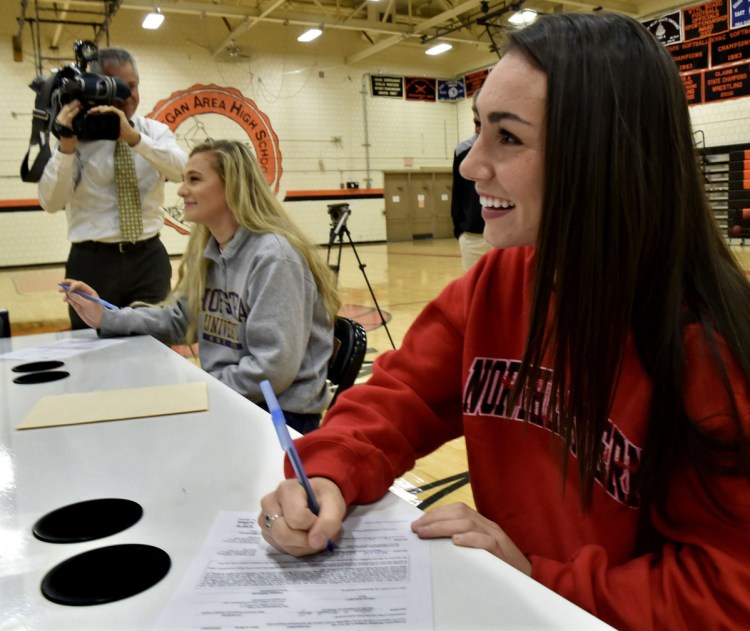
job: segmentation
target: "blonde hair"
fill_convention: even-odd
[[[227,203],[237,223],[249,231],[259,233],[271,232],[285,237],[294,249],[304,257],[311,271],[331,324],[333,323],[341,304],[336,287],[336,279],[328,265],[324,263],[316,248],[306,237],[286,212],[269,187],[253,153],[247,145],[237,141],[225,140],[209,140],[193,148],[190,157],[199,153],[211,153],[213,165],[225,187]],[[191,344],[196,338],[198,317],[208,269],[212,262],[204,257],[204,250],[211,235],[207,227],[201,224],[195,224],[179,266],[177,283],[173,293],[173,299],[187,296],[188,324],[184,341]]]

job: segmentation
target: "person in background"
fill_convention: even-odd
[[[474,135],[458,144],[454,151],[453,168],[453,178],[451,204],[451,213],[454,229],[454,236],[458,239],[464,271],[466,271],[485,253],[490,249],[490,245],[485,240],[483,234],[485,224],[482,218],[482,209],[473,182],[463,177],[460,172],[460,164],[468,154],[476,139],[480,129],[480,125],[476,109],[476,101],[479,94],[478,89],[473,96]]]
[[[46,165],[38,186],[40,204],[50,213],[65,209],[71,246],[66,266],[66,276],[77,278],[97,287],[103,298],[115,304],[129,304],[134,301],[159,302],[167,296],[171,287],[172,269],[168,254],[158,235],[163,224],[164,180],[179,182],[187,157],[169,128],[161,122],[145,118],[135,113],[139,103],[139,74],[135,60],[128,51],[118,48],[104,48],[99,51],[99,65],[103,74],[125,80],[132,94],[117,106],[103,105],[92,108],[88,114],[117,114],[121,123],[119,140],[79,140],[72,128],[73,120],[81,111],[81,102],[75,100],[63,106],[55,120],[61,141]],[[116,145],[126,154],[130,154],[135,169],[136,203],[140,205],[141,220],[131,234],[125,234],[120,219],[115,168]],[[85,324],[71,307],[69,313],[73,329],[86,328]]]
[[[348,505],[374,502],[419,458],[463,434],[476,510],[459,503],[434,508],[411,524],[420,539],[449,538],[455,545],[485,550],[618,629],[750,629],[750,284],[721,236],[709,206],[694,147],[691,120],[681,79],[670,55],[642,24],[621,14],[554,13],[508,35],[509,43],[476,100],[482,131],[460,170],[477,185],[492,251],[450,285],[418,316],[399,349],[379,356],[369,381],[342,394],[320,431],[295,442],[321,508],[318,517],[311,512],[297,480],[286,480],[262,499],[258,522],[268,543],[294,556],[315,553],[339,536]]]
[[[102,336],[150,334],[175,343],[190,344],[197,340],[201,366],[211,375],[260,406],[266,407],[259,383],[266,378],[274,388],[289,425],[303,434],[316,428],[330,397],[326,382],[328,362],[333,350],[333,325],[340,303],[332,273],[274,196],[249,146],[237,141],[217,140],[204,143],[192,149],[178,193],[184,202],[186,220],[195,223],[180,264],[176,288],[165,305],[109,310],[73,292],[80,291],[96,297],[96,291],[85,283],[66,278],[66,299],[87,325],[99,329]]]

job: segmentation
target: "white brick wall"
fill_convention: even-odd
[[[460,139],[457,113],[463,104],[406,102],[402,100],[369,97],[368,73],[430,75],[428,69],[416,67],[356,69],[344,66],[338,60],[254,54],[251,60],[218,63],[204,50],[185,44],[140,46],[128,46],[138,61],[141,77],[139,114],[146,115],[160,101],[195,84],[210,84],[237,89],[267,115],[279,139],[283,170],[278,198],[283,199],[287,191],[302,190],[339,189],[346,181],[358,181],[362,187],[383,188],[383,170],[404,168],[406,158],[411,158],[414,169],[450,166],[454,146]],[[0,137],[3,149],[0,159],[1,200],[37,198],[36,185],[20,182],[19,165],[28,147],[34,94],[27,86],[36,73],[29,53],[24,63],[13,63],[7,55],[0,55],[0,69],[6,85],[13,87],[0,102]],[[68,256],[63,213],[52,215],[42,212],[0,212],[0,267],[61,262]],[[248,137],[234,120],[211,113],[190,119],[180,124],[176,133],[185,150],[207,136],[243,139]],[[374,241],[386,239],[383,199],[353,201],[349,228],[357,241]],[[316,242],[327,243],[329,219],[325,202],[286,202],[285,207]],[[163,233],[168,250],[175,255],[182,251],[186,238],[167,227]],[[165,205],[177,204],[176,186],[168,185]],[[365,144],[366,132],[369,143],[369,159]]]
[[[408,158],[414,170],[451,166],[454,145],[473,133],[470,98],[457,104],[409,102],[369,96],[368,73],[433,76],[429,66],[351,68],[334,59],[254,54],[251,59],[220,63],[199,47],[182,42],[156,45],[135,44],[128,47],[138,60],[141,73],[141,114],[148,114],[156,103],[194,84],[214,84],[239,90],[266,114],[279,138],[283,171],[278,198],[283,199],[287,191],[337,189],[346,181],[358,181],[361,187],[383,187],[383,170],[404,169]],[[15,63],[8,52],[0,56],[0,71],[5,88],[0,104],[0,200],[37,198],[36,185],[22,183],[18,174],[21,160],[28,147],[34,94],[27,86],[35,74],[30,44],[26,42],[24,63]],[[51,215],[41,212],[0,213],[0,267],[62,262],[68,256],[63,213]],[[703,132],[707,146],[750,142],[750,98],[690,108],[695,129]],[[219,115],[205,115],[181,123],[176,134],[186,149],[207,136],[246,139],[247,135],[235,122]],[[356,241],[374,241],[386,239],[383,199],[354,201],[349,226]],[[329,223],[325,202],[288,202],[284,206],[316,242],[327,243]],[[167,227],[162,234],[170,253],[180,254],[186,239]],[[166,205],[177,204],[176,186],[167,186]],[[111,45],[128,45],[114,40]]]
[[[709,147],[733,144],[750,143],[750,97],[733,99],[723,102],[707,105],[698,105],[690,107],[694,130],[701,130],[705,139],[705,146]]]

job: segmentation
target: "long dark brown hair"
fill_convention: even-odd
[[[548,82],[545,157],[545,193],[537,246],[535,286],[528,343],[514,396],[529,397],[534,383],[544,379],[539,367],[552,361],[552,405],[568,450],[575,443],[584,506],[590,506],[593,484],[602,449],[602,436],[611,407],[629,334],[653,385],[647,437],[637,477],[642,503],[663,507],[669,476],[686,456],[703,476],[728,463],[722,472],[747,475],[750,470],[750,442],[717,347],[721,337],[745,374],[744,390],[750,380],[750,285],[721,236],[704,192],[684,89],[674,62],[661,44],[637,21],[618,14],[589,14],[561,14],[540,18],[535,24],[510,35],[507,49],[522,54],[546,73]],[[712,349],[712,360],[733,406],[736,430],[730,440],[721,440],[701,430],[685,411],[684,325],[689,321],[699,323]]]

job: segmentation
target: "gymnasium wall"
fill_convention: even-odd
[[[463,108],[454,102],[417,102],[370,96],[368,79],[371,73],[430,75],[430,67],[405,64],[399,68],[347,68],[337,59],[254,54],[251,60],[217,61],[202,49],[182,44],[163,45],[110,41],[128,48],[138,61],[141,75],[139,115],[146,115],[171,96],[199,85],[229,88],[257,106],[257,110],[267,118],[272,132],[277,135],[281,161],[277,182],[279,200],[316,243],[327,243],[330,227],[327,205],[347,201],[353,210],[348,225],[354,239],[361,242],[386,240],[383,194],[383,170],[409,167],[416,170],[450,166],[453,149],[463,134],[470,134],[471,113],[468,109],[459,129],[459,114]],[[0,72],[6,87],[0,106],[0,135],[3,149],[0,160],[0,267],[64,262],[68,249],[64,211],[53,214],[38,210],[36,185],[21,182],[18,171],[29,144],[34,93],[27,86],[36,74],[32,56],[27,53],[23,62],[13,62],[10,54],[0,54]],[[185,151],[207,137],[248,140],[247,130],[216,107],[216,112],[183,117],[175,132]],[[187,237],[166,226],[161,235],[171,254],[182,253]],[[166,206],[178,206],[177,185],[167,184]],[[347,186],[359,186],[346,197]],[[375,195],[366,195],[366,189],[375,189]]]
[[[347,67],[337,58],[276,55],[254,52],[250,59],[216,60],[206,50],[186,42],[145,41],[141,36],[135,43],[112,40],[109,44],[127,46],[139,61],[141,78],[139,114],[146,115],[171,96],[202,84],[232,89],[256,106],[277,136],[281,170],[277,180],[279,200],[316,243],[327,243],[330,227],[327,204],[349,201],[352,211],[348,226],[356,242],[386,240],[384,199],[376,194],[383,188],[383,171],[401,169],[427,170],[451,166],[454,145],[473,133],[470,98],[453,102],[422,102],[371,96],[369,75],[424,76],[448,79],[416,53],[413,59],[403,59],[397,67]],[[0,50],[0,76],[4,77],[0,110],[0,267],[64,262],[68,249],[64,212],[48,214],[36,207],[36,185],[21,182],[18,174],[21,161],[28,148],[34,94],[27,86],[36,74],[30,41],[24,43],[24,61],[14,63],[10,49],[9,35],[6,50]],[[690,107],[696,136],[706,147],[750,143],[750,98],[740,97]],[[216,112],[184,117],[175,132],[186,151],[207,136],[247,140],[247,132],[234,120]],[[185,246],[186,236],[167,226],[161,234],[171,254],[180,254]],[[176,184],[167,186],[166,206],[179,206]],[[471,71],[489,67],[495,59],[484,56]],[[361,195],[372,190],[376,195]]]

